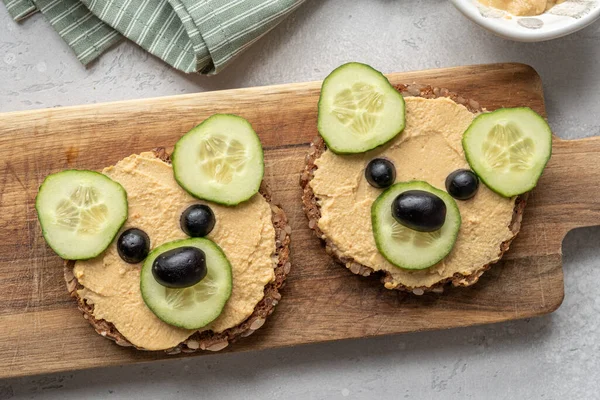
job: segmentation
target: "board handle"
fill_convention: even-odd
[[[538,216],[542,223],[559,226],[564,236],[569,231],[576,228],[600,225],[600,137],[593,137],[585,139],[569,140],[563,140],[555,138],[553,142],[553,155],[538,185],[543,192],[543,196],[536,196],[537,189],[533,191],[531,199],[537,209],[543,210],[543,215]]]

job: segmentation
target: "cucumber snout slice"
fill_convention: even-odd
[[[227,205],[235,205],[247,200],[258,192],[264,173],[263,150],[259,139],[248,121],[238,116],[221,114],[217,114],[210,117],[186,134],[176,143],[172,157],[172,162],[175,179],[185,190],[195,197]]]
[[[41,185],[36,200],[36,209],[44,237],[51,248],[64,259],[73,260],[89,259],[97,256],[108,247],[127,218],[128,212],[127,194],[121,185],[102,174],[93,171],[77,170],[69,170],[49,175]]]
[[[475,119],[465,133],[462,142],[466,157],[471,167],[488,187],[503,196],[510,197],[524,193],[534,188],[546,165],[551,155],[552,136],[550,128],[545,120],[531,109],[524,107],[502,109],[489,113],[482,114]]]
[[[396,183],[386,190],[376,199],[372,206],[371,212],[374,237],[376,245],[381,254],[391,263],[396,266],[405,269],[418,270],[430,267],[440,261],[450,253],[456,241],[461,224],[461,218],[459,210],[454,199],[445,192],[434,187],[425,182],[418,181]],[[446,208],[445,220],[440,229],[430,232],[421,232],[410,228],[398,222],[394,217],[392,210],[392,206],[397,197],[406,192],[427,192],[442,200]]]
[[[141,275],[140,288],[143,300],[148,307],[159,319],[171,325],[187,329],[198,329],[206,326],[220,315],[231,294],[232,286],[232,271],[231,266],[225,255],[219,246],[210,240],[203,238],[192,238],[166,243],[154,249],[146,259],[142,268]],[[156,280],[153,271],[153,264],[158,257],[165,254],[169,254],[178,249],[184,249],[194,247],[205,253],[206,275],[197,283],[192,286],[181,288],[172,288],[164,286]]]
[[[323,81],[318,108],[318,130],[330,149],[336,153],[360,153],[370,150],[391,140],[404,129],[405,121],[405,105],[403,97],[389,82],[385,76],[368,65],[357,63],[348,63],[337,68]]]

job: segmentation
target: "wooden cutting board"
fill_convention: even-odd
[[[129,155],[161,146],[170,147],[184,133],[214,112],[237,113],[252,122],[265,147],[266,179],[274,190],[274,201],[281,203],[288,215],[293,229],[292,271],[281,302],[265,326],[252,336],[232,345],[224,351],[245,351],[336,340],[474,325],[530,317],[552,312],[561,304],[564,293],[560,242],[572,228],[600,224],[600,198],[596,190],[600,175],[600,138],[572,141],[554,140],[554,154],[525,211],[522,231],[505,257],[472,288],[448,289],[443,295],[429,294],[420,297],[383,289],[377,278],[360,278],[330,260],[308,226],[301,207],[299,179],[309,142],[316,136],[316,114],[320,83],[312,82],[94,105],[0,114],[0,153],[3,172],[0,181],[0,378],[172,358],[160,352],[150,353],[120,347],[94,333],[67,294],[63,280],[61,260],[44,244],[36,217],[34,201],[38,187],[47,174],[67,168],[101,169]],[[448,88],[489,108],[527,106],[545,115],[541,78],[531,67],[519,64],[498,64],[390,74],[391,83],[419,83]]]

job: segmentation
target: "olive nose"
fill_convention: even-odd
[[[422,232],[431,232],[439,230],[445,223],[447,209],[445,203],[441,198],[434,194],[423,190],[408,190],[398,195],[392,202],[392,213],[395,219],[401,224],[411,229]]]
[[[156,257],[152,266],[152,272],[154,277],[158,283],[166,287],[179,289],[192,286],[204,279],[207,274],[206,255],[201,249],[191,246],[185,246],[168,250]]]

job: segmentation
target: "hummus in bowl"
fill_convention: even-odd
[[[566,0],[480,0],[480,4],[506,11],[515,16],[533,16],[540,15],[548,11],[556,5],[564,2]]]
[[[558,38],[580,30],[592,23],[600,17],[600,1],[596,0],[451,0],[454,6],[468,18],[489,31],[504,38],[524,42],[538,42]]]

